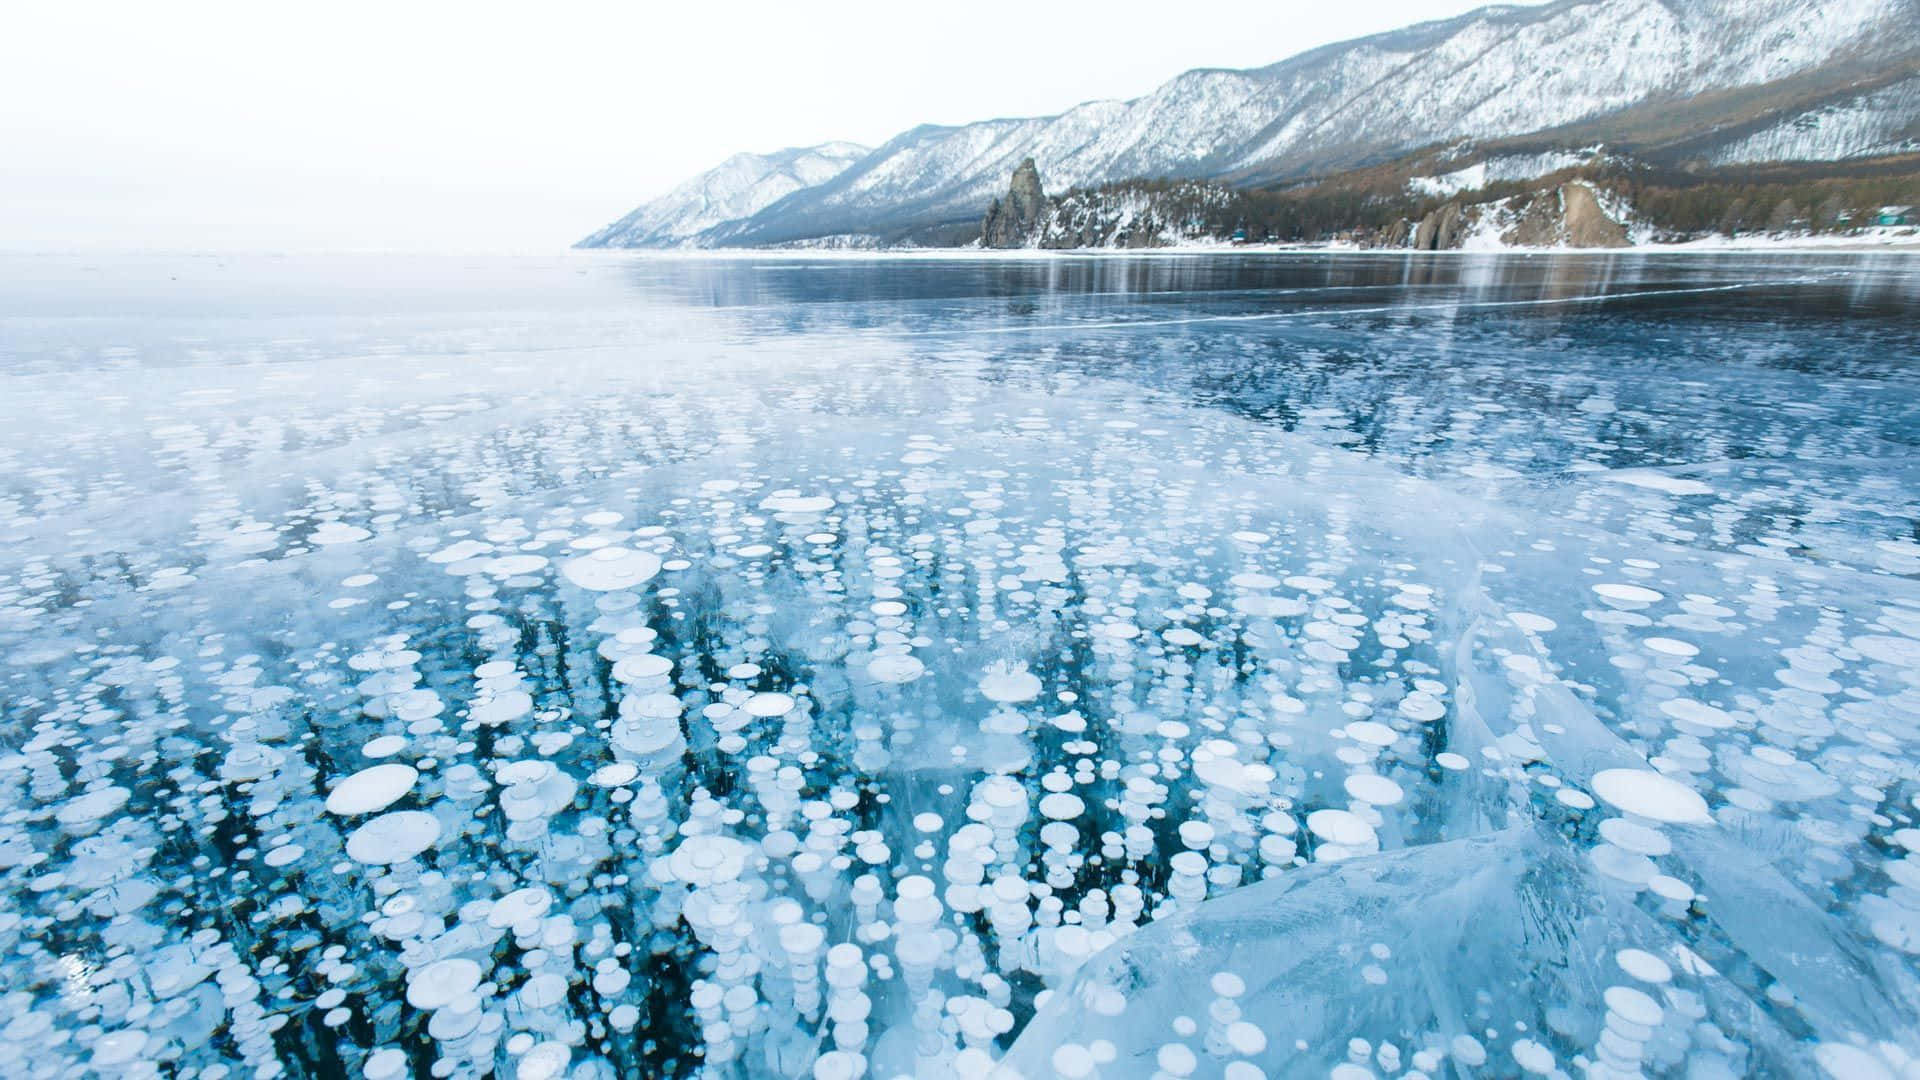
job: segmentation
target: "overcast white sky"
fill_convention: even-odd
[[[0,250],[556,250],[732,153],[846,138],[874,145],[914,124],[1054,113],[1088,98],[1137,96],[1191,66],[1256,67],[1318,45],[1479,7],[1468,0],[1214,0],[1208,4],[983,0],[955,3],[520,2],[198,0],[3,0],[0,4]]]

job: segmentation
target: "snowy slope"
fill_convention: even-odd
[[[1488,138],[1516,135],[1597,117],[1637,104],[1784,79],[1858,50],[1915,46],[1914,4],[1906,0],[1582,0],[1529,9],[1484,9],[1461,19],[1359,42],[1310,64],[1287,62],[1269,69],[1284,104],[1267,130],[1237,161],[1244,168],[1286,173],[1289,161],[1326,157],[1339,160],[1461,136]]]
[[[823,235],[883,231],[962,220],[981,213],[1023,157],[1033,156],[1050,191],[1130,177],[1281,179],[1377,161],[1414,148],[1459,138],[1498,139],[1605,117],[1621,110],[1792,78],[1829,64],[1872,62],[1920,49],[1920,0],[1560,0],[1537,7],[1490,6],[1463,16],[1314,50],[1259,70],[1191,70],[1133,102],[1092,102],[1055,117],[995,120],[957,127],[921,127],[903,134],[825,182],[795,191],[748,218],[728,222],[702,236],[706,243],[781,243]]]
[[[1442,197],[1482,188],[1493,182],[1541,177],[1559,170],[1585,165],[1600,158],[1603,147],[1595,146],[1573,151],[1550,151],[1536,154],[1502,155],[1491,157],[1464,168],[1433,176],[1416,176],[1409,179],[1408,189],[1416,194]]]
[[[902,134],[828,182],[776,204],[757,218],[721,227],[705,238],[714,242],[779,242],[811,236],[856,232],[902,222],[937,221],[955,214],[975,214],[1004,190],[1015,167],[1027,156],[1052,163],[1076,160],[1085,146],[1127,109],[1125,102],[1088,102],[1058,117],[992,120],[956,127],[923,126]],[[1062,169],[1042,173],[1055,188],[1105,180],[1108,173]],[[764,235],[768,221],[780,233],[776,236]]]
[[[700,233],[722,223],[747,218],[789,194],[826,181],[869,152],[869,148],[848,142],[831,142],[816,146],[789,148],[769,154],[740,153],[645,205],[581,243],[583,247],[671,246],[686,243]]]
[[[1711,157],[1714,164],[1733,164],[1764,161],[1831,160],[1920,151],[1920,75],[1785,119],[1725,146]]]

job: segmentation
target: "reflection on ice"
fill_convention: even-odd
[[[6,715],[0,773],[1,1074],[574,1076],[651,1075],[973,1076],[1908,1075],[1916,1068],[1920,953],[1920,602],[1910,325],[1915,279],[1858,262],[1798,267],[1768,292],[1739,264],[1392,260],[1308,265],[1162,262],[833,263],[813,274],[754,275],[751,264],[598,262],[513,269],[552,300],[455,275],[422,293],[465,314],[404,315],[324,292],[309,325],[250,330],[251,281],[177,326],[144,309],[137,266],[115,285],[129,314],[1,315],[9,419],[0,447],[0,631]],[[133,365],[139,393],[95,395]]]

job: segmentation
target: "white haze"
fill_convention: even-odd
[[[1085,99],[1137,96],[1188,67],[1255,67],[1327,43],[1471,9],[1465,0],[1381,0],[1350,6],[1268,1],[1213,3],[1187,28],[1165,2],[1055,5],[995,0],[941,6],[870,2],[832,4],[476,3],[184,4],[29,1],[8,6],[0,31],[0,250],[555,250],[732,153],[847,138],[873,145],[913,125],[1057,112]]]

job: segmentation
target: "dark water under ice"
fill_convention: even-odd
[[[847,258],[0,256],[0,1076],[141,1075],[1036,1077],[1920,1075],[1920,263],[1905,255]]]

